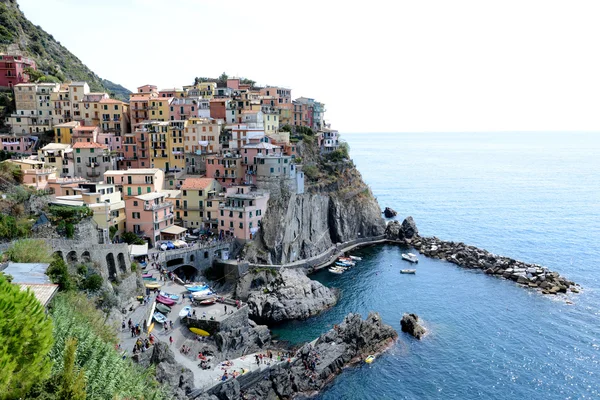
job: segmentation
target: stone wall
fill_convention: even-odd
[[[169,250],[161,253],[161,260],[165,260],[166,267],[169,271],[173,271],[184,265],[192,265],[199,273],[212,266],[215,261],[221,259],[221,251],[226,250],[231,252],[232,241],[220,241],[212,244],[197,244],[191,247],[174,250]]]

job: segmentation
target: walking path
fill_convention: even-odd
[[[164,282],[160,290],[181,296],[179,302],[171,307],[171,311],[167,316],[173,323],[173,328],[165,331],[163,327],[156,323],[151,333],[154,338],[169,345],[173,351],[176,361],[193,372],[195,388],[204,391],[220,383],[225,372],[228,374],[228,379],[232,379],[234,371],[240,374],[247,373],[251,371],[263,370],[283,361],[278,361],[278,354],[274,354],[272,361],[264,357],[262,362],[257,365],[255,354],[250,354],[231,360],[227,363],[223,362],[216,365],[210,361],[211,368],[204,370],[200,368],[200,361],[195,354],[184,355],[180,350],[184,343],[190,343],[191,337],[186,325],[181,322],[178,315],[183,307],[192,303],[184,297],[186,290],[184,286],[174,282]],[[120,346],[129,357],[133,354],[133,349],[138,338],[143,339],[148,338],[148,334],[142,331],[139,337],[131,335],[131,331],[126,324],[130,318],[134,325],[139,324],[141,330],[144,325],[144,321],[155,300],[155,294],[150,294],[150,300],[145,304],[136,304],[134,309],[125,316],[125,328],[119,332]],[[207,318],[214,317],[217,321],[226,317],[224,304],[217,303],[209,306],[193,307],[199,319],[206,312]],[[160,272],[156,269],[149,266],[143,273],[151,273],[156,277],[160,277]],[[234,310],[235,306],[227,306],[230,313]],[[170,345],[170,338],[174,340]]]

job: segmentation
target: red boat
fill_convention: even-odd
[[[156,301],[158,302],[166,305],[169,306],[175,305],[177,303],[175,300],[159,295],[158,297],[157,295]]]
[[[212,299],[206,299],[199,302],[199,304],[204,305],[211,305],[216,303],[216,299],[214,298],[210,298]]]

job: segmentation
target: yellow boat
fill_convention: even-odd
[[[211,334],[206,331],[199,328],[192,327],[188,329],[194,333],[201,336],[211,336],[209,335]]]
[[[372,355],[369,355],[365,360],[365,362],[369,364],[373,362],[375,359],[376,358]]]
[[[151,333],[154,328],[155,325],[154,322],[152,322],[149,327],[148,329],[148,333]]]
[[[159,283],[147,283],[146,282],[145,287],[151,289],[156,289],[161,287],[163,285]]]

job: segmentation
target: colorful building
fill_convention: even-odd
[[[235,237],[237,239],[245,241],[250,240],[257,233],[260,226],[260,222],[266,210],[269,197],[269,193],[265,192],[251,191],[249,186],[233,186],[227,189],[224,202],[219,206],[219,231],[221,236]]]
[[[126,223],[125,227],[126,231],[132,232],[145,239],[153,246],[161,239],[161,231],[166,230],[174,225],[173,203],[166,200],[167,194],[158,192],[156,193],[149,193],[131,197],[125,200],[126,218]]]
[[[44,163],[46,167],[56,169],[57,173],[60,177],[74,177],[74,169],[73,150],[70,144],[51,143],[38,150],[38,159]]]
[[[20,83],[25,83],[29,82],[29,76],[25,71],[26,68],[31,68],[36,71],[36,64],[34,60],[21,56],[23,55],[0,54],[0,87],[10,88]]]
[[[104,173],[104,180],[106,183],[113,184],[122,192],[124,199],[143,194],[158,192],[162,190],[164,183],[164,172],[156,168],[135,168],[124,170],[112,170]]]
[[[234,154],[228,153],[224,155],[214,155],[206,157],[206,175],[207,177],[216,179],[223,187],[242,184],[245,180],[246,173],[242,158],[239,154]]]
[[[65,144],[69,144],[69,145],[73,143],[73,138],[74,130],[80,126],[80,123],[77,121],[73,121],[64,123],[54,125],[55,139],[55,143]]]
[[[221,191],[221,187],[215,179],[209,178],[187,177],[181,187],[181,201],[179,209],[184,228],[206,230],[215,229],[217,225],[218,203],[219,205],[218,196]]]
[[[75,175],[96,182],[102,180],[102,176],[105,171],[113,170],[116,166],[116,162],[115,157],[111,153],[106,146],[95,142],[78,142],[73,144],[73,154]]]
[[[148,114],[149,120],[158,121],[170,121],[170,107],[174,100],[174,97],[157,97],[149,100],[148,105],[149,116]]]
[[[185,153],[204,154],[220,153],[220,146],[219,139],[221,131],[223,125],[221,121],[201,118],[191,118],[188,122],[185,128],[184,145]]]
[[[56,178],[56,170],[53,168],[49,168],[45,167],[44,162],[30,159],[13,159],[4,161],[3,162],[12,164],[18,166],[23,173],[23,184],[39,190],[46,190],[49,180]]]
[[[38,139],[36,136],[26,135],[0,134],[1,149],[5,151],[22,155],[31,155],[34,149]]]

